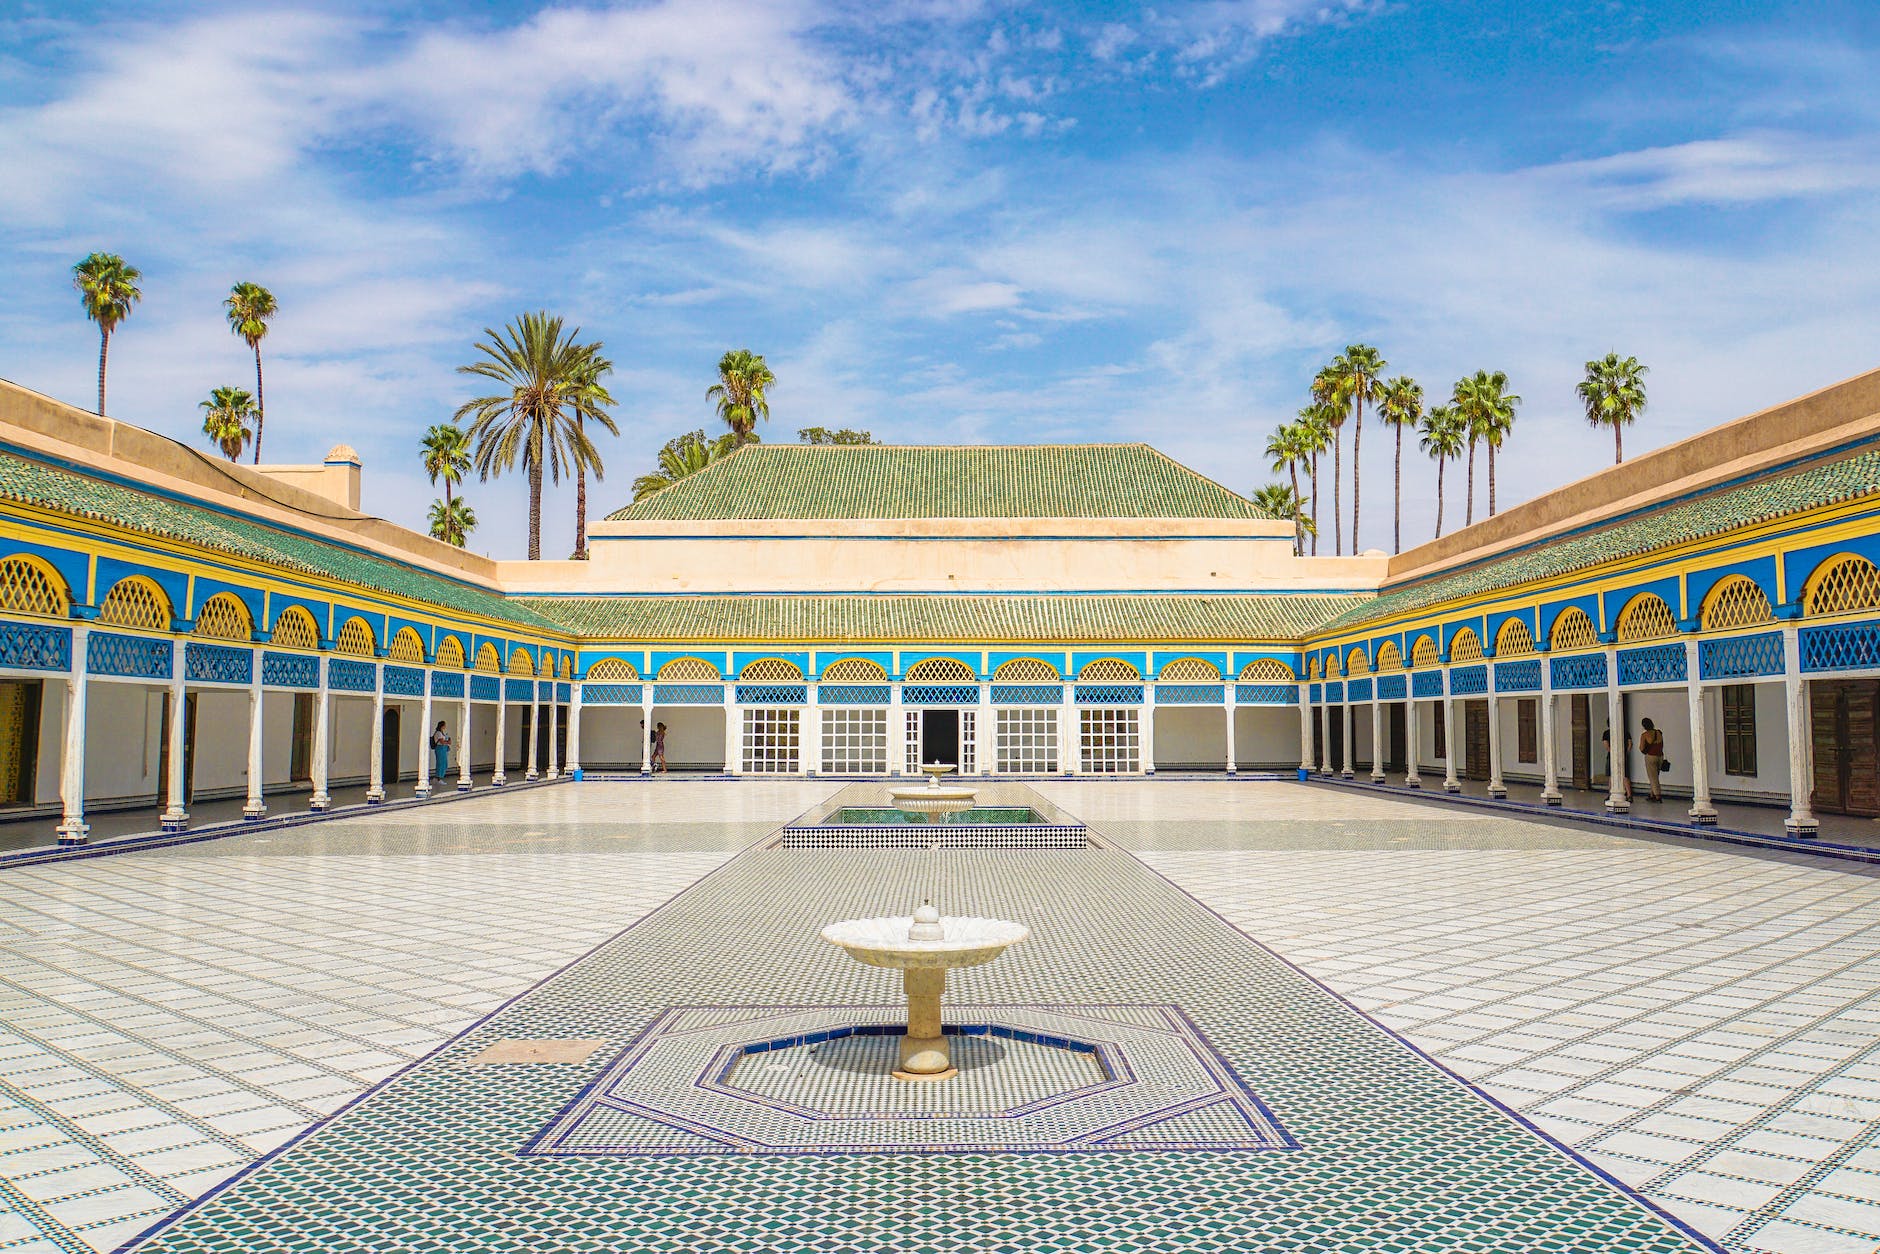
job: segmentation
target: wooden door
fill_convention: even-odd
[[[1584,693],[1574,693],[1570,699],[1570,727],[1571,783],[1575,789],[1590,790],[1592,786],[1592,743],[1590,733],[1590,697]]]
[[[388,788],[400,778],[401,723],[400,710],[395,706],[386,706],[382,713],[381,782]]]
[[[1464,734],[1463,777],[1473,780],[1486,781],[1490,778],[1489,761],[1489,733],[1487,700],[1464,701],[1465,722]]]
[[[43,681],[33,680],[0,680],[0,806],[24,806],[34,803],[36,790],[37,760]]]
[[[1388,750],[1384,756],[1386,772],[1401,773],[1407,770],[1406,755],[1407,738],[1406,731],[1406,702],[1396,702],[1388,705],[1385,722]]]
[[[1813,681],[1810,688],[1814,769],[1813,807],[1822,811],[1872,817],[1880,815],[1880,684],[1880,680],[1850,680]]]
[[[289,782],[305,782],[311,779],[312,745],[316,694],[303,692],[293,694]]]

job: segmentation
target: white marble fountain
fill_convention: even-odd
[[[942,1080],[956,1075],[941,1021],[941,1002],[948,968],[981,965],[993,961],[1009,946],[1025,940],[1029,933],[1024,924],[976,917],[942,917],[931,904],[924,904],[911,915],[858,919],[830,924],[822,930],[822,937],[866,965],[901,970],[908,1003],[908,1026],[900,1044],[897,1080]]]
[[[956,785],[942,786],[940,777],[956,769],[951,765],[942,763],[926,763],[919,768],[929,777],[926,787],[888,789],[893,807],[906,813],[920,815],[925,822],[932,823],[950,814],[972,809],[976,803],[977,791]]]

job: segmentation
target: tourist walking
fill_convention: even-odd
[[[1655,802],[1662,802],[1660,783],[1660,772],[1667,765],[1663,756],[1664,738],[1662,730],[1658,729],[1650,718],[1641,719],[1641,733],[1638,746],[1643,757],[1648,781],[1649,799]]]
[[[435,768],[432,777],[440,779],[447,777],[452,742],[445,721],[439,721],[430,736],[430,747],[434,757]]]
[[[667,772],[666,749],[667,727],[663,722],[655,724],[652,746],[652,770],[658,772]]]

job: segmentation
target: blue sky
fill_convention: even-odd
[[[954,0],[806,4],[672,0],[640,5],[137,5],[13,2],[0,28],[0,375],[85,406],[95,399],[96,338],[69,286],[69,265],[93,248],[120,252],[144,271],[145,300],[112,342],[111,413],[201,445],[197,404],[215,384],[253,382],[248,353],[222,323],[218,301],[238,278],[269,285],[283,307],[268,343],[268,460],[313,460],[340,439],[364,455],[367,509],[416,526],[433,492],[414,465],[417,435],[472,393],[455,373],[483,328],[535,307],[562,313],[611,350],[621,425],[594,513],[619,505],[662,441],[711,420],[704,391],[725,348],[763,351],[779,377],[766,439],[789,440],[801,425],[861,425],[893,441],[1146,440],[1242,492],[1265,481],[1264,436],[1299,407],[1314,369],[1348,342],[1369,342],[1435,394],[1475,368],[1505,369],[1525,402],[1502,468],[1504,503],[1593,471],[1610,458],[1610,438],[1586,428],[1571,391],[1585,359],[1615,348],[1650,365],[1651,408],[1626,445],[1637,452],[1880,364],[1880,9],[1865,3],[1374,3],[1315,0],[1005,7]],[[467,489],[483,521],[472,548],[520,557],[525,488],[515,477]],[[1364,544],[1389,547],[1390,447],[1377,427],[1366,438]],[[1406,453],[1405,541],[1427,537],[1435,509],[1432,466]],[[571,546],[572,492],[550,494],[544,553]]]

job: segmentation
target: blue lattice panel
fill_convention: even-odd
[[[1784,671],[1783,639],[1780,632],[1768,632],[1754,635],[1702,641],[1699,647],[1699,670],[1701,679],[1729,679],[1781,675]]]
[[[319,658],[311,655],[265,651],[262,655],[262,682],[264,686],[303,689],[316,689],[319,685]]]
[[[1339,703],[1345,701],[1345,686],[1342,682],[1328,682],[1323,686],[1324,701],[1328,703]]]
[[[818,689],[818,704],[831,706],[852,705],[885,705],[891,702],[891,686],[887,684],[835,684],[821,684]]]
[[[1437,698],[1443,695],[1442,675],[1439,670],[1417,672],[1411,676],[1412,695],[1417,698]]]
[[[533,703],[536,687],[534,680],[519,678],[508,678],[503,681],[503,691],[505,700],[512,703]]]
[[[1684,643],[1676,643],[1621,650],[1618,654],[1618,676],[1621,686],[1684,682],[1687,676],[1687,657]]]
[[[1607,660],[1603,652],[1549,658],[1552,687],[1557,690],[1580,690],[1605,688],[1607,684]]]
[[[1494,671],[1495,689],[1499,693],[1539,692],[1541,686],[1542,675],[1540,658],[1495,663]]]
[[[560,703],[567,703],[571,700],[572,686],[570,682],[560,682],[556,685],[555,694],[555,700]]]
[[[722,684],[655,683],[654,688],[654,702],[660,705],[717,705],[723,703],[724,689]]]
[[[643,696],[643,685],[635,683],[586,683],[582,689],[583,705],[638,705]]]
[[[185,676],[188,681],[194,682],[249,685],[253,678],[253,651],[245,648],[194,641],[185,644]]]
[[[479,674],[470,676],[470,693],[472,700],[495,702],[501,698],[501,682],[496,676]]]
[[[956,706],[977,704],[979,699],[979,689],[977,685],[959,684],[917,684],[903,686],[903,704],[918,706]]]
[[[1297,684],[1283,684],[1237,684],[1235,691],[1236,703],[1242,705],[1296,705],[1298,698]]]
[[[1158,684],[1154,686],[1157,704],[1180,705],[1218,705],[1224,702],[1225,688],[1223,684]]]
[[[1487,691],[1488,680],[1486,664],[1452,669],[1450,677],[1450,691],[1452,695],[1484,695]]]
[[[1375,682],[1378,699],[1387,701],[1406,699],[1406,676],[1400,674],[1377,676]]]
[[[1140,705],[1143,700],[1143,686],[1139,684],[1076,684],[1075,689],[1075,702],[1080,705],[1105,706],[1123,706]]]
[[[802,705],[807,703],[807,686],[803,684],[737,684],[736,689],[736,702],[741,705]]]
[[[451,671],[432,671],[430,683],[432,696],[456,699],[462,699],[465,689],[465,676],[461,672]]]
[[[1799,632],[1801,670],[1806,672],[1880,668],[1880,622],[1867,621],[1806,628]]]
[[[544,702],[553,702],[555,693],[555,685],[553,681],[544,680],[536,682],[536,698]]]
[[[1312,683],[1309,687],[1309,698],[1311,702],[1317,703],[1323,700],[1323,686],[1318,683]]]
[[[383,691],[390,695],[418,697],[423,695],[424,687],[424,673],[421,669],[402,666],[386,665],[383,669]]]
[[[172,646],[168,640],[124,635],[93,630],[87,636],[87,670],[90,674],[164,680],[171,678],[173,665]]]
[[[50,671],[66,671],[70,668],[72,645],[71,628],[32,623],[0,623],[0,667]]]
[[[1372,697],[1372,680],[1368,678],[1357,678],[1347,682],[1348,701],[1357,702],[1369,702]]]
[[[377,678],[373,664],[341,658],[331,658],[328,663],[328,687],[335,691],[370,693],[375,690]]]

